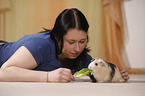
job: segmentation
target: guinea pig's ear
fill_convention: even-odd
[[[103,61],[108,64],[108,67],[110,63],[104,60]]]
[[[102,65],[100,66],[105,66],[104,62],[102,61],[98,62]]]
[[[102,62],[101,66],[105,66],[104,62],[103,64]]]

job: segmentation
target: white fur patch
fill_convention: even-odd
[[[98,81],[96,82],[119,82],[122,78],[122,76],[118,67],[114,67],[115,69],[113,77],[111,77],[112,68],[111,67],[107,62],[100,58],[97,58],[91,62],[88,67],[91,71],[92,69],[92,72],[91,72],[96,80]]]

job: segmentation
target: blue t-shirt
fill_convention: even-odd
[[[76,71],[77,71],[83,68],[86,68],[90,62],[92,58],[91,56],[86,53],[85,53],[83,57],[82,55],[80,59],[79,57],[79,62],[76,62],[76,60],[69,60],[69,64],[65,66],[63,66],[57,58],[56,54],[56,50],[54,42],[51,38],[48,31],[44,33],[40,33],[29,35],[27,35],[23,37],[17,41],[16,42],[12,42],[0,45],[0,67],[1,67],[3,63],[11,57],[16,51],[16,50],[22,46],[25,46],[30,52],[33,56],[36,61],[38,66],[33,70],[46,71],[50,71],[54,70],[58,68],[67,68],[71,69],[73,75]]]

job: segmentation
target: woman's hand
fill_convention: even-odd
[[[48,82],[53,82],[66,83],[71,81],[72,79],[74,82],[75,79],[73,75],[71,74],[71,70],[66,68],[60,68],[53,71],[50,71],[48,74]]]
[[[124,80],[124,81],[128,81],[130,77],[129,76],[128,71],[127,73],[125,69],[121,69],[121,73]]]

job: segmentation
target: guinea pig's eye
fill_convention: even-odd
[[[99,64],[95,63],[96,66]]]

